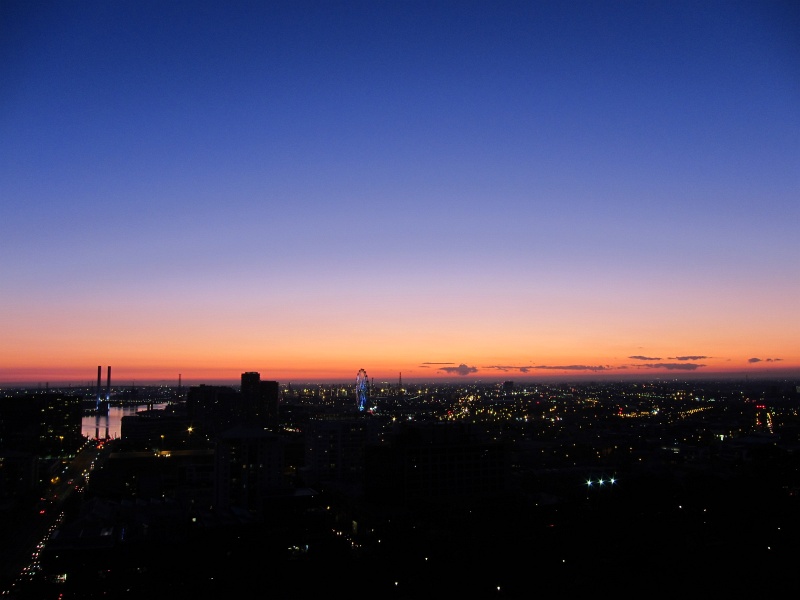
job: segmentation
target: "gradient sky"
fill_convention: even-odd
[[[281,382],[353,380],[362,367],[373,380],[476,379],[670,377],[727,374],[800,376],[800,7],[797,2],[413,1],[329,2],[1,1],[0,22],[0,382],[92,382],[98,365],[112,365],[114,383],[163,380],[208,383],[252,371]]]

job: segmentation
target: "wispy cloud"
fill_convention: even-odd
[[[751,358],[747,360],[750,363],[756,363],[764,361],[765,362],[779,362],[783,360],[782,358],[768,358],[764,359],[758,358]]]
[[[522,366],[500,365],[493,365],[491,366],[485,366],[480,368],[487,369],[492,369],[501,371],[505,372],[510,371],[518,371],[521,373],[528,373],[530,369],[537,368],[534,366],[528,365]]]
[[[707,356],[693,355],[688,356],[681,356],[669,357],[670,360],[689,361],[698,360],[702,360],[712,358]]]
[[[677,370],[692,371],[706,366],[705,364],[687,363],[652,363],[650,364],[634,365],[639,368],[656,369]]]
[[[558,366],[548,365],[538,365],[529,368],[535,369],[556,370],[585,371],[603,371],[611,369],[611,367],[599,365],[598,366],[576,365],[562,365]]]
[[[627,358],[631,359],[636,360],[653,361],[656,361],[661,360],[661,357],[650,357],[639,355],[635,355],[634,356],[630,356]]]

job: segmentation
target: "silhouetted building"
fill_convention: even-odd
[[[225,386],[202,385],[190,387],[187,395],[186,408],[189,425],[201,432],[213,437],[217,435],[222,431],[232,426],[234,421],[234,405],[240,397],[232,388]]]
[[[96,495],[121,499],[127,503],[133,502],[144,503],[159,502],[163,500],[178,501],[185,507],[194,503],[198,506],[207,507],[213,502],[214,476],[214,449],[173,450],[157,452],[147,451],[121,451],[112,453],[103,468],[92,475],[92,486]]]
[[[149,410],[139,412],[133,415],[122,416],[120,424],[120,436],[126,448],[167,448],[174,449],[187,447],[191,433],[189,429],[188,421],[185,416],[168,413],[163,410]]]
[[[0,398],[0,507],[9,506],[33,493],[36,488],[52,476],[51,470],[61,464],[61,459],[76,453],[84,441],[81,431],[82,411],[81,398],[57,393],[41,393],[21,398]]]
[[[38,458],[31,452],[19,452],[11,450],[0,450],[0,510],[13,506],[20,500],[29,496],[34,490],[38,483]]]
[[[365,444],[377,441],[377,433],[370,419],[357,418],[353,419],[311,421],[306,425],[305,438],[306,444],[304,478],[309,485],[331,484],[341,486],[361,485],[363,480]]]
[[[242,398],[241,415],[243,423],[253,424],[273,430],[277,427],[278,421],[279,386],[277,381],[261,381],[259,372],[244,372],[241,377],[241,390]]]
[[[241,392],[243,397],[250,399],[255,398],[259,395],[260,379],[260,373],[256,372],[246,372],[241,374]]]
[[[216,437],[226,430],[239,425],[254,426],[275,431],[278,425],[279,386],[277,381],[261,381],[259,372],[247,372],[242,374],[241,392],[236,392],[231,387],[202,385],[190,387],[186,404],[189,424],[212,437]]]
[[[0,449],[27,451],[42,457],[50,456],[57,457],[74,454],[84,441],[81,431],[82,417],[82,402],[80,397],[54,393],[41,393],[22,398],[0,398]]]
[[[291,490],[285,472],[284,445],[280,437],[259,427],[241,425],[223,432],[218,439],[215,453],[215,507],[220,510],[239,509],[247,511],[256,516],[261,516],[266,502],[270,497],[288,494]]]

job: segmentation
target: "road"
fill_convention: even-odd
[[[73,459],[63,466],[61,472],[55,475],[41,495],[39,501],[33,504],[20,507],[7,514],[6,523],[3,523],[2,542],[0,550],[0,596],[11,595],[15,586],[24,584],[25,579],[35,575],[38,556],[45,542],[60,523],[63,507],[73,494],[80,494],[94,469],[108,458],[111,444],[89,440],[77,453]]]

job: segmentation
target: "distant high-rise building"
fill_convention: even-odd
[[[288,493],[291,487],[285,477],[284,443],[280,437],[259,427],[240,425],[222,432],[217,442],[215,461],[215,495],[216,507],[223,510],[234,508],[244,509],[257,516],[261,516],[264,509],[264,504],[269,497]]]
[[[233,425],[234,421],[233,409],[240,396],[231,387],[200,384],[189,388],[186,401],[187,413],[191,424],[210,435],[215,435]]]
[[[259,372],[244,372],[241,377],[242,406],[241,415],[245,423],[252,424],[271,429],[277,427],[278,419],[279,386],[277,381],[261,381]]]
[[[255,397],[258,393],[258,389],[260,385],[260,373],[256,372],[246,372],[241,374],[241,391],[244,397]]]
[[[209,434],[216,435],[230,428],[240,425],[255,426],[264,429],[273,429],[277,427],[278,417],[279,385],[277,381],[261,381],[259,372],[244,372],[241,377],[241,390],[238,394],[231,387],[202,385],[190,387],[187,397],[187,412],[189,417]]]

